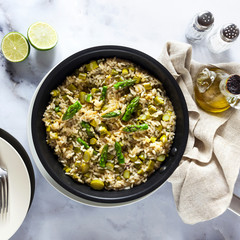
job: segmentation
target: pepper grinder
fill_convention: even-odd
[[[229,23],[231,24],[227,24],[220,28],[211,35],[208,40],[208,48],[211,52],[216,53],[220,53],[230,48],[234,42],[238,38],[239,34],[239,29],[235,24]]]
[[[189,42],[194,43],[200,42],[201,40],[205,38],[205,37],[212,28],[214,23],[214,18],[212,13],[208,11],[205,11],[198,13],[192,20],[188,26],[185,35]]]

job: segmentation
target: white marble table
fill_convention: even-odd
[[[48,52],[39,52],[31,48],[30,56],[23,63],[13,64],[6,61],[0,53],[0,127],[7,131],[19,140],[30,155],[26,134],[27,114],[30,101],[35,89],[42,78],[53,66],[66,57],[80,50],[93,46],[111,44],[128,46],[144,52],[155,58],[158,57],[166,41],[173,40],[186,42],[184,35],[185,28],[192,17],[196,12],[206,9],[212,11],[215,17],[215,27],[229,22],[233,22],[240,26],[239,10],[240,4],[238,0],[230,0],[226,2],[203,0],[199,2],[188,0],[179,1],[137,0],[71,0],[67,1],[37,0],[32,1],[0,0],[0,38],[10,31],[18,31],[26,35],[27,30],[31,23],[41,20],[47,22],[55,27],[59,36],[59,42],[55,49]],[[105,209],[89,207],[73,201],[65,197],[48,184],[36,167],[32,159],[35,172],[36,180],[35,196],[29,212],[22,225],[11,239],[16,240],[46,240],[55,239],[64,240],[87,239],[91,240],[120,239],[142,239],[146,240],[169,239],[185,240],[190,239],[240,239],[240,218],[228,210],[223,214],[215,219],[191,226],[184,224],[178,215],[172,195],[171,184],[167,183],[153,194],[145,199],[132,205],[118,208]],[[240,39],[230,50],[223,54],[215,55],[209,53],[204,44],[193,46],[193,58],[198,61],[209,63],[240,61]],[[236,191],[240,196],[240,177],[236,185]]]

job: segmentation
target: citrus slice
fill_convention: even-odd
[[[33,23],[29,28],[27,33],[28,39],[32,46],[37,49],[40,50],[44,51],[52,49],[57,43],[58,39],[57,34],[53,27],[48,24],[49,23],[41,22],[35,22],[37,23]]]
[[[28,42],[26,38],[21,34],[17,32],[11,32],[4,36],[4,37],[2,41],[1,46],[4,57],[8,60],[12,62],[20,62],[24,60],[28,57],[30,51],[30,47]]]

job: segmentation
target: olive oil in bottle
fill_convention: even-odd
[[[205,111],[215,113],[222,112],[226,110],[231,107],[235,108],[240,109],[240,75],[231,75],[223,70],[218,68],[204,68],[198,75],[196,79],[194,90],[195,94],[195,99],[198,105]]]

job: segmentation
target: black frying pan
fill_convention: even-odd
[[[171,74],[157,61],[151,57],[137,50],[120,46],[100,46],[87,49],[76,53],[64,60],[50,71],[40,84],[33,98],[29,113],[29,141],[31,150],[34,158],[43,175],[59,190],[66,195],[78,201],[98,205],[119,205],[134,201],[143,197],[154,191],[163,184],[178,166],[184,152],[187,140],[189,128],[188,121],[189,120],[187,106],[183,95],[177,83]],[[94,59],[108,58],[115,57],[128,60],[137,64],[161,81],[174,107],[177,116],[175,136],[170,153],[159,169],[150,176],[147,182],[128,190],[114,191],[106,191],[108,190],[97,191],[92,189],[88,186],[76,182],[70,177],[64,174],[62,167],[53,151],[46,143],[46,136],[44,123],[42,121],[43,114],[50,99],[50,92],[63,82],[67,76],[72,74],[74,70]]]

